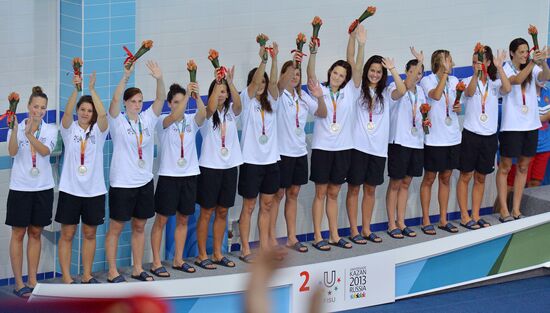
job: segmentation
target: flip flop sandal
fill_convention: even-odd
[[[436,235],[436,232],[434,226],[431,224],[425,226],[421,226],[421,229],[424,234],[434,236],[432,235]]]
[[[470,220],[465,224],[461,222],[460,225],[465,228],[472,230],[476,230],[480,228],[481,226],[477,224],[474,220]]]
[[[404,237],[401,230],[398,228],[396,228],[390,231],[390,230],[387,231],[388,235],[395,239],[403,239]]]
[[[506,223],[509,222],[514,221],[514,217],[513,217],[510,215],[509,215],[505,217],[499,217],[499,221],[502,223]]]
[[[406,227],[401,230],[402,234],[408,237],[416,237],[416,232],[410,228],[408,227]]]
[[[193,263],[196,265],[204,269],[209,270],[215,270],[216,268],[210,259],[205,259],[201,261],[197,260]]]
[[[184,272],[189,273],[194,273],[196,272],[195,268],[191,266],[187,263],[183,263],[179,266],[172,266],[173,269]]]
[[[24,286],[18,290],[14,289],[13,292],[15,295],[21,298],[29,298],[33,291],[33,289],[27,286]]]
[[[481,217],[477,222],[477,224],[481,227],[479,228],[483,228],[491,226],[492,225],[483,219]]]
[[[366,239],[374,243],[380,243],[382,242],[382,238],[377,235],[373,232],[371,232],[368,236],[364,236]]]
[[[236,265],[234,262],[225,257],[221,257],[223,258],[219,260],[212,260],[213,263],[219,265],[230,268],[234,268]]]
[[[522,219],[526,217],[525,215],[521,214],[517,216],[512,217],[514,218],[514,220]]]
[[[81,284],[97,284],[102,283],[95,278],[93,277],[91,278],[87,281],[81,281]]]
[[[350,236],[348,237],[350,241],[352,241],[354,244],[363,245],[367,244],[367,242],[365,238],[359,234],[356,235],[352,237],[353,236]]]
[[[255,258],[253,254],[249,254],[245,256],[239,256],[239,259],[244,262],[248,264],[250,264],[254,262],[254,258]]]
[[[330,251],[331,249],[327,240],[321,240],[321,241],[314,243],[312,243],[312,246],[318,250],[323,252]],[[325,248],[326,247],[328,248]]]
[[[352,247],[350,243],[345,240],[341,238],[340,238],[338,242],[329,242],[330,245],[339,247],[345,249],[351,249]]]
[[[143,271],[138,275],[131,275],[131,278],[145,282],[154,281],[154,278],[146,272],[144,271]]]
[[[168,272],[164,266],[162,266],[156,269],[150,269],[150,272],[154,275],[161,278],[166,278],[170,277],[170,273]]]
[[[447,224],[443,225],[438,225],[438,228],[446,231],[450,233],[457,233],[459,231],[457,227],[452,224],[453,223],[448,222]]]
[[[125,280],[124,276],[120,275],[112,279],[108,279],[106,280],[110,283],[119,283],[126,282],[126,278]]]
[[[288,248],[296,251],[301,253],[305,253],[308,252],[308,248],[300,242],[297,242],[291,246],[285,246]]]

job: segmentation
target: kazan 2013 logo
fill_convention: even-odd
[[[365,266],[353,268],[349,270],[349,289],[350,299],[357,299],[366,297],[366,267]]]

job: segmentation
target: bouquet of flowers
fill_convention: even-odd
[[[210,48],[208,58],[211,62],[216,71],[216,78],[218,82],[221,82],[225,78],[227,71],[227,69],[219,64],[219,53],[215,50]]]
[[[420,111],[422,116],[422,124],[423,130],[426,135],[429,134],[429,129],[432,125],[430,120],[428,116],[429,111],[431,110],[431,106],[427,103],[423,103],[420,107]]]
[[[363,13],[359,18],[354,20],[349,27],[348,32],[350,34],[354,31],[359,24],[367,18],[374,15],[376,11],[376,7],[372,6],[369,6]]]
[[[454,105],[458,105],[460,103],[460,99],[462,95],[462,94],[466,88],[466,86],[463,81],[460,81],[456,86],[456,97],[454,103]]]
[[[268,48],[265,48],[266,44],[269,39],[270,38],[266,35],[262,33],[260,33],[256,38],[256,42],[261,46],[259,47],[264,47],[266,50],[262,58],[265,61],[267,61],[268,57],[267,52],[268,54]]]
[[[81,74],[81,69],[83,64],[83,60],[81,58],[77,57],[76,57],[72,59],[72,64],[74,76],[77,76],[81,78],[82,72]],[[76,86],[78,92],[82,91],[82,85],[83,84],[79,83]]]
[[[533,44],[533,49],[535,50],[539,50],[538,39],[538,32],[537,28],[533,25],[530,25],[528,29],[528,33],[532,36]]]
[[[480,79],[482,78],[482,74],[486,74],[487,73],[486,70],[484,62],[483,64],[484,58],[485,47],[479,42],[478,42],[475,47],[474,49],[474,53],[476,53],[478,57],[478,61],[482,63],[482,71],[480,72],[478,72],[478,78]]]
[[[19,94],[15,92],[11,92],[8,97],[9,103],[9,108],[4,114],[0,116],[0,121],[7,117],[7,124],[9,128],[9,129],[13,129],[15,121],[15,116],[17,108],[20,98]]]
[[[187,63],[187,69],[189,72],[190,78],[190,82],[196,82],[197,65],[196,64],[194,61],[195,60],[189,60]],[[195,97],[197,96],[193,93],[192,96]]]
[[[146,40],[144,41],[143,41],[141,46],[135,54],[135,55],[130,52],[127,47],[123,46],[123,48],[126,52],[128,56],[124,62],[126,69],[130,69],[133,64],[134,63],[142,56],[151,49],[153,45],[153,41],[151,40]]]
[[[318,16],[315,16],[312,22],[313,32],[311,39],[312,42],[316,43],[317,46],[320,46],[320,40],[318,36],[321,26],[323,23],[322,19]]]
[[[296,43],[296,47],[298,47],[290,52],[295,54],[296,65],[299,69],[303,56],[305,56],[305,55],[302,51],[303,47],[307,40],[306,35],[302,33],[297,34]]]

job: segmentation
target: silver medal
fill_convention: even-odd
[[[229,151],[226,147],[222,147],[220,150],[220,154],[224,157],[228,156],[229,155]]]
[[[32,177],[36,177],[39,176],[40,172],[38,168],[34,167],[33,166],[30,170],[30,173]]]
[[[415,127],[411,127],[411,134],[414,136],[416,136],[418,132],[417,128]]]
[[[330,129],[332,133],[336,133],[340,132],[340,130],[341,128],[339,123],[332,123],[330,127]]]
[[[139,159],[138,164],[138,165],[140,168],[144,168],[145,166],[145,161],[143,159]]]
[[[87,172],[87,167],[83,165],[80,165],[78,169],[78,171],[79,175],[84,176]]]
[[[373,130],[375,128],[375,124],[372,122],[368,122],[367,125],[367,129],[369,130]]]
[[[452,120],[448,115],[445,120],[445,124],[448,126],[450,126],[452,124]]]
[[[521,110],[523,114],[529,113],[528,112],[528,107],[525,105],[523,105]]]
[[[184,158],[179,158],[177,162],[178,166],[183,167],[185,166],[187,162]]]
[[[480,115],[480,120],[481,122],[485,122],[489,119],[488,118],[487,114],[483,113]]]
[[[295,129],[295,133],[297,136],[301,136],[303,132],[301,128],[297,127]]]
[[[268,136],[264,134],[260,136],[259,139],[260,144],[266,144],[268,141]]]

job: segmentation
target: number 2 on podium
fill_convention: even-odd
[[[304,280],[300,288],[299,287],[299,292],[306,292],[310,290],[310,287],[308,286],[309,278],[309,272],[307,271],[302,271],[299,276],[304,278]]]

